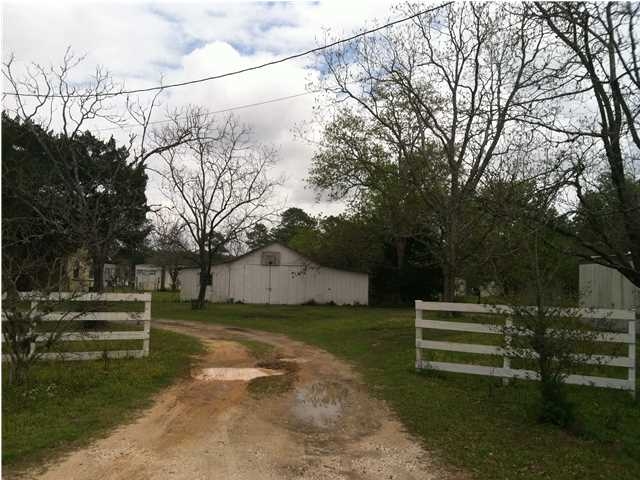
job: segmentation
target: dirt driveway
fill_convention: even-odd
[[[364,387],[350,367],[327,353],[279,335],[191,322],[153,321],[156,326],[199,337],[207,346],[207,353],[200,357],[191,376],[159,394],[153,406],[132,423],[116,429],[107,437],[71,454],[42,472],[33,472],[32,478],[69,480],[74,479],[294,479],[434,479],[453,478],[430,459],[429,454],[407,436],[383,403],[368,396]],[[257,340],[275,347],[275,355],[293,367],[277,380],[280,391],[269,392],[269,382],[261,378],[263,389],[256,392],[245,381],[211,380],[202,375],[210,367],[256,367],[256,361],[245,347],[233,339]]]

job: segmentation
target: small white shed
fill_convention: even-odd
[[[150,264],[139,264],[135,266],[135,288],[138,290],[152,291],[159,290],[162,284],[162,276],[163,270],[161,266]],[[170,278],[167,271],[165,273],[165,285],[170,286]]]
[[[581,304],[588,307],[601,308],[628,309],[640,309],[640,289],[634,285],[625,277],[616,270],[596,263],[584,263],[579,266],[579,284]]]
[[[258,304],[300,304],[311,302],[320,304],[333,303],[341,305],[368,305],[369,274],[342,270],[321,266],[286,246],[279,243],[273,243],[224,263],[214,265],[211,270],[211,285],[207,288],[206,297],[209,302],[238,302]],[[181,287],[180,294],[181,300],[189,300],[197,298],[199,287],[199,268],[181,270],[179,277]]]

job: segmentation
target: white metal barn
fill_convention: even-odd
[[[206,297],[209,302],[238,302],[258,304],[301,304],[312,301],[316,303],[355,304],[368,305],[368,274],[341,270],[321,266],[280,243],[273,243],[221,264],[214,265],[211,270],[211,285],[207,288]],[[199,286],[199,268],[181,270],[179,277],[181,288],[180,292],[181,300],[189,300],[197,298]]]
[[[581,304],[589,307],[623,309],[640,309],[640,289],[636,287],[626,278],[616,270],[594,263],[587,263],[579,265],[579,285],[581,300]]]

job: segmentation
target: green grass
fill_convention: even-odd
[[[413,367],[415,356],[414,343],[415,335],[413,310],[357,307],[221,305],[209,305],[205,311],[194,311],[185,303],[155,302],[152,311],[154,317],[204,321],[281,333],[320,347],[351,363],[361,372],[373,395],[385,399],[398,415],[408,430],[419,438],[446,463],[467,470],[476,479],[640,479],[640,405],[625,392],[576,386],[568,387],[570,398],[576,405],[582,428],[581,435],[571,435],[552,426],[539,424],[536,420],[537,391],[535,382],[518,381],[504,388],[499,379],[439,372],[416,373]],[[440,334],[438,338],[463,342],[460,333]]]
[[[165,291],[163,292],[153,292],[153,301],[157,303],[158,302],[180,302],[180,291]]]
[[[253,358],[259,361],[265,361],[274,359],[276,355],[276,350],[274,346],[269,344],[253,340],[240,338],[234,338],[234,341],[241,344],[246,347],[250,354]]]
[[[191,355],[200,351],[201,347],[197,340],[189,336],[153,329],[151,333],[149,357],[142,359],[110,360],[106,361],[44,362],[33,367],[29,385],[15,386],[3,384],[2,395],[2,462],[4,467],[17,470],[84,444],[89,440],[105,433],[114,426],[128,419],[143,407],[148,405],[153,394],[189,371]]]

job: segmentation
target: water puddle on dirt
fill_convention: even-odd
[[[318,428],[324,429],[332,427],[339,419],[342,416],[348,394],[348,389],[343,385],[337,383],[327,382],[317,382],[297,389],[292,413],[298,419],[303,422]]]
[[[216,368],[203,368],[194,378],[201,381],[249,381],[255,378],[285,374],[281,371],[262,368],[227,368],[220,367]]]

